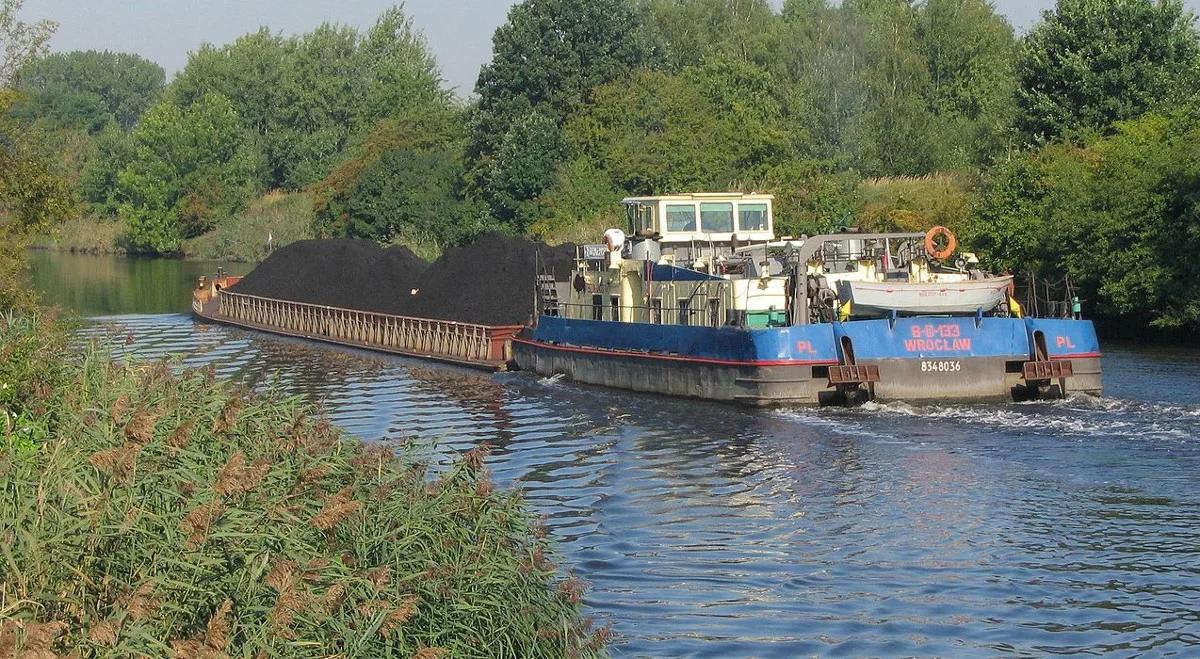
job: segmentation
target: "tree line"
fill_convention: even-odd
[[[495,228],[552,239],[584,238],[619,220],[615,202],[625,195],[732,189],[775,193],[780,231],[792,234],[825,232],[852,225],[881,230],[950,225],[994,268],[1072,278],[1100,314],[1164,326],[1200,326],[1198,199],[1200,42],[1193,18],[1179,0],[1062,0],[1023,36],[986,0],[786,0],[778,11],[766,0],[526,0],[515,5],[493,36],[494,53],[466,103],[447,91],[427,44],[400,7],[387,11],[367,31],[329,24],[290,38],[263,29],[221,46],[203,46],[168,85],[160,67],[134,55],[77,52],[44,56],[12,74],[20,98],[8,115],[31,125],[89,213],[124,225],[132,248],[149,253],[175,253],[182,241],[237,221],[249,202],[269,190],[307,191],[317,234],[443,246]]]

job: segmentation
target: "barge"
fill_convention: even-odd
[[[219,274],[214,278],[202,277],[193,293],[192,308],[194,315],[206,321],[287,336],[495,371],[509,369],[513,364],[511,339],[523,326],[492,326],[433,319],[401,316],[243,294],[232,290],[241,278]]]
[[[927,233],[850,233],[775,239],[772,196],[729,193],[625,199],[630,231],[608,230],[605,243],[581,250],[577,269],[567,281],[544,281],[536,323],[513,338],[513,353],[519,367],[543,375],[563,374],[575,381],[639,391],[758,405],[850,405],[868,400],[1020,400],[1062,397],[1074,392],[1098,395],[1102,392],[1101,353],[1092,322],[1076,318],[1033,318],[1015,298],[1011,276],[993,276],[980,270],[974,255],[956,253],[954,235],[940,226]]]
[[[637,391],[763,406],[856,404],[868,401],[1028,400],[1102,393],[1101,352],[1093,325],[1072,312],[1069,298],[1055,305],[1021,305],[1011,276],[984,273],[971,253],[958,253],[953,234],[939,226],[927,233],[842,233],[800,238],[775,237],[772,196],[732,193],[626,198],[629,232],[610,228],[603,243],[579,247],[570,273],[538,272],[528,299],[537,301],[527,324],[485,325],[372,312],[247,294],[237,290],[238,277],[202,278],[193,295],[193,313],[201,319],[266,332],[490,370],[526,370],[543,376],[564,375],[576,382]],[[1052,311],[1047,318],[1025,313],[1025,306]]]

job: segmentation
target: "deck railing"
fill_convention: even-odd
[[[414,355],[439,357],[456,361],[500,366],[512,360],[511,339],[522,326],[490,326],[431,319],[399,316],[306,303],[286,301],[224,291],[219,291],[218,315],[234,322],[299,336],[323,339],[345,344],[374,348]]]

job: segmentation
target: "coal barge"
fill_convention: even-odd
[[[957,251],[953,234],[939,227],[928,233],[847,233],[792,239],[775,237],[772,196],[734,193],[626,198],[629,231],[609,230],[603,244],[549,248],[514,239],[486,236],[479,245],[451,250],[431,266],[394,254],[355,274],[345,264],[370,262],[359,253],[322,264],[318,253],[292,257],[292,269],[267,279],[258,270],[270,270],[274,256],[240,282],[230,277],[202,280],[193,297],[193,312],[202,319],[280,334],[493,370],[520,369],[547,376],[562,374],[577,382],[647,392],[756,405],[846,405],[872,400],[1024,400],[1102,393],[1101,352],[1091,321],[1079,319],[1068,297],[1055,303],[1022,304],[1012,278],[983,273],[973,255]],[[304,277],[357,281],[323,297],[299,299]]]

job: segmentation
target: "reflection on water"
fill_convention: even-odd
[[[213,275],[220,266],[231,274],[244,274],[251,269],[251,265],[171,259],[129,258],[112,255],[75,254],[34,249],[29,254],[32,287],[41,293],[48,303],[58,305],[84,315],[181,312],[189,310],[191,302],[190,292],[201,275]]]
[[[500,482],[521,486],[560,542],[567,562],[594,585],[587,601],[594,615],[617,626],[617,656],[977,655],[1066,653],[1195,654],[1200,647],[1200,353],[1164,355],[1115,350],[1106,360],[1106,386],[1112,398],[1003,406],[877,405],[858,410],[753,410],[597,389],[520,374],[491,375],[193,323],[186,315],[107,317],[96,327],[119,327],[118,348],[143,357],[178,355],[185,366],[214,365],[223,376],[260,386],[270,382],[321,401],[338,424],[364,439],[436,438],[435,461],[485,440],[496,446],[491,464]]]

